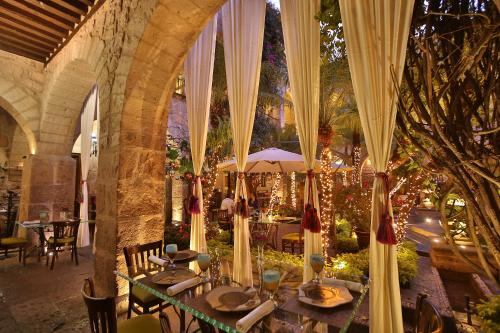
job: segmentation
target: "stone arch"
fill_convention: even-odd
[[[53,74],[47,88],[46,96],[43,105],[43,111],[41,119],[40,134],[40,150],[46,153],[52,154],[69,155],[73,144],[74,135],[77,119],[78,119],[85,99],[92,87],[97,81],[97,76],[89,63],[83,59],[77,58],[68,62],[59,73]]]
[[[164,170],[165,160],[165,134],[167,122],[167,107],[170,102],[176,79],[188,50],[206,24],[210,20],[225,1],[221,0],[159,0],[149,13],[143,31],[137,28],[138,21],[129,23],[128,38],[133,41],[137,38],[137,44],[130,46],[131,50],[125,50],[118,66],[120,73],[126,72],[125,76],[118,76],[112,88],[115,98],[111,98],[109,115],[105,123],[101,122],[97,201],[96,270],[95,280],[98,292],[105,294],[116,294],[116,280],[112,273],[115,269],[126,272],[122,252],[123,247],[137,243],[161,239],[163,235],[163,203],[165,180]],[[119,294],[125,294],[127,285],[120,283]],[[110,244],[115,244],[114,248],[110,248]],[[122,113],[115,113],[118,108]]]
[[[38,102],[33,98],[27,94],[21,89],[10,83],[4,80],[0,80],[0,107],[13,117],[25,135],[27,139],[30,153],[34,155],[37,151],[37,141],[33,128],[38,128]],[[20,109],[16,108],[14,105],[20,107]]]

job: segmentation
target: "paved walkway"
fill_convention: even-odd
[[[6,259],[0,254],[0,333],[70,332],[89,332],[88,316],[80,292],[84,278],[93,275],[93,257],[90,247],[79,250],[79,267],[70,261],[69,252],[60,254],[53,271],[49,270],[44,261],[38,263],[36,258],[28,258],[25,268],[17,260],[17,253],[11,255]]]

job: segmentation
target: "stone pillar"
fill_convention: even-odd
[[[23,170],[21,190],[21,198],[19,212],[19,221],[28,220],[39,219],[39,211],[49,211],[49,220],[58,220],[60,212],[64,209],[72,216],[74,210],[75,192],[76,162],[71,156],[55,155],[45,155],[29,155],[24,163]]]

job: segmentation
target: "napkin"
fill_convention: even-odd
[[[31,221],[25,221],[21,224],[26,225],[39,224],[40,222],[40,220],[33,220]]]
[[[158,265],[160,266],[164,266],[167,262],[164,260],[156,256],[152,255],[151,254],[148,258],[148,261]]]
[[[362,292],[363,286],[361,283],[344,280],[331,278],[323,278],[323,283],[338,286],[342,286],[352,291],[358,292]]]
[[[173,296],[185,290],[195,286],[202,282],[200,277],[195,277],[193,278],[192,278],[174,285],[168,288],[167,289],[167,295],[169,296]]]
[[[244,333],[248,331],[251,327],[261,319],[273,311],[276,308],[272,300],[268,300],[253,310],[248,314],[244,317],[237,321],[236,327],[239,331]]]

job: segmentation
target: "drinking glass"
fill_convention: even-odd
[[[269,293],[269,299],[275,302],[274,299],[274,295],[277,289],[278,289],[280,278],[280,274],[278,271],[274,270],[265,270],[262,275],[263,286],[265,290]]]
[[[172,269],[175,269],[176,267],[174,263],[174,258],[176,257],[178,249],[177,246],[177,244],[170,244],[166,245],[165,251],[169,259],[169,263],[170,263],[169,267]]]
[[[199,253],[197,256],[197,262],[200,269],[202,273],[202,282],[207,283],[205,282],[209,282],[208,276],[206,272],[210,266],[211,258],[210,254],[206,253]]]
[[[323,269],[325,261],[325,257],[323,255],[319,254],[311,254],[310,257],[310,263],[312,268],[315,273],[316,277],[313,281],[315,283],[320,284],[321,280],[320,279],[320,274]]]

